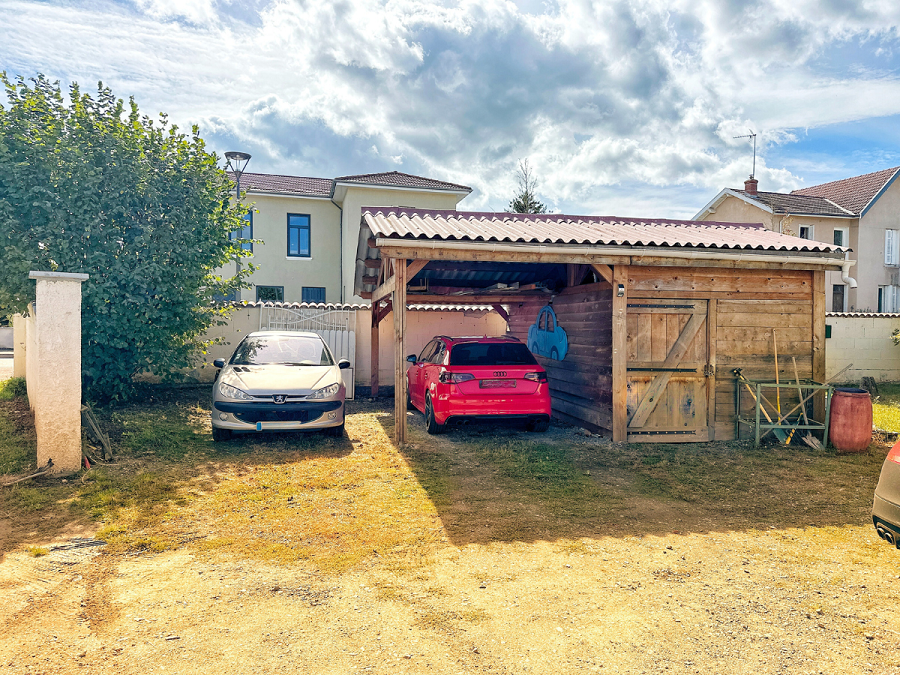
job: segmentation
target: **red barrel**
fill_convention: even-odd
[[[830,441],[839,452],[846,453],[865,452],[872,441],[873,412],[870,394],[866,390],[853,388],[837,388],[831,400],[829,432]]]

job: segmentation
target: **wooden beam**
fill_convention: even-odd
[[[401,259],[395,266],[395,282],[392,299],[394,320],[394,419],[395,423],[394,432],[394,441],[398,446],[406,443],[407,431],[406,399],[407,400],[405,347],[406,319],[406,298],[407,268],[406,261]]]
[[[718,300],[713,298],[708,301],[707,314],[707,357],[709,368],[707,379],[707,410],[709,433],[709,441],[715,440],[716,407],[715,403],[716,383],[716,346],[718,331]]]
[[[377,398],[379,391],[380,348],[380,319],[377,305],[372,304],[371,339],[370,347],[371,351],[370,366],[370,376],[371,398]]]
[[[606,254],[599,255],[584,253],[575,254],[567,251],[563,248],[524,252],[516,251],[491,251],[487,244],[483,250],[470,251],[466,250],[440,249],[440,242],[435,242],[437,248],[424,248],[404,246],[399,238],[396,245],[386,245],[381,249],[383,254],[409,259],[426,259],[431,260],[501,262],[594,264],[611,266],[620,265],[726,268],[800,270],[809,270],[817,265],[804,262],[800,263],[783,263],[779,262],[689,259],[667,258],[662,255],[654,255],[624,254],[620,255]],[[841,260],[823,258],[820,268],[837,271],[841,269]]]
[[[503,321],[509,321],[509,315],[500,304],[495,304],[491,305],[495,311],[505,320]]]
[[[627,281],[628,267],[624,265],[617,265],[613,268],[612,283],[613,288],[612,299],[612,429],[614,443],[627,441],[627,428],[628,424],[627,409]],[[626,291],[620,298],[617,294],[617,287],[620,283]]]
[[[371,299],[372,295],[372,291],[361,291],[358,296],[364,299]]]
[[[467,295],[411,294],[407,295],[407,302],[443,304],[509,304],[522,302],[535,299],[550,299],[550,294],[543,292],[511,293],[501,293],[492,293]]]
[[[567,286],[570,287],[576,286],[581,279],[577,279],[577,274],[580,267],[579,265],[569,263],[566,265],[567,277]]]
[[[371,301],[373,304],[383,299],[393,293],[395,289],[396,275],[386,280],[383,284],[379,286],[372,292]],[[405,272],[405,265],[404,270]]]
[[[364,264],[365,268],[370,269],[380,269],[382,265],[382,258],[377,258],[375,259],[365,259]]]
[[[613,278],[613,272],[609,265],[603,264],[591,264],[591,268],[597,272],[604,280],[612,284]]]
[[[812,271],[812,379],[817,382],[824,383],[826,378],[825,327],[826,315],[826,288],[824,271]],[[824,423],[825,415],[825,406],[824,393],[814,396],[814,419]]]
[[[361,278],[362,283],[366,285],[373,285],[377,286],[379,279],[378,275],[363,275]]]
[[[368,237],[367,242],[368,247],[373,249],[378,248],[377,246],[377,242],[375,238],[369,238]]]
[[[408,264],[406,277],[407,283],[414,278],[416,274],[424,268],[430,261],[423,259],[419,259],[417,260],[413,260]]]
[[[377,320],[379,324],[387,315],[391,313],[392,309],[392,304],[389,300],[385,306],[377,311]]]

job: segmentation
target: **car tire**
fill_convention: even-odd
[[[327,436],[334,437],[341,437],[344,435],[345,427],[345,423],[343,422],[338,426],[326,428],[324,432]]]
[[[559,360],[558,352],[557,348],[553,347],[550,351],[550,358],[554,360]]]
[[[228,429],[224,429],[215,427],[212,427],[212,436],[214,442],[222,442],[227,441],[232,439],[233,435],[232,431]]]
[[[538,433],[543,433],[549,431],[550,421],[551,420],[545,418],[529,421],[526,426],[526,430],[529,432]]]
[[[533,342],[529,347],[529,352],[530,350],[533,354],[537,354],[538,350],[538,346],[536,342]]]
[[[425,406],[425,421],[427,434],[436,435],[443,433],[445,430],[445,426],[436,422],[431,398],[430,394],[426,395]]]

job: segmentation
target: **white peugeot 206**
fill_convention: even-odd
[[[249,334],[240,343],[229,361],[217,358],[213,364],[220,369],[213,387],[212,428],[214,441],[226,441],[235,433],[252,432],[321,430],[332,436],[342,436],[344,429],[345,390],[341,370],[351,366],[348,360],[336,361],[328,346],[318,334],[306,332],[262,331]]]

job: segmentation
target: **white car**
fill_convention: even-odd
[[[342,436],[344,429],[345,388],[340,371],[351,366],[348,360],[336,361],[327,344],[315,332],[261,331],[249,334],[240,343],[229,361],[217,358],[213,364],[220,369],[213,387],[212,430],[214,441],[229,440],[234,432],[252,432],[321,430],[332,436]]]

